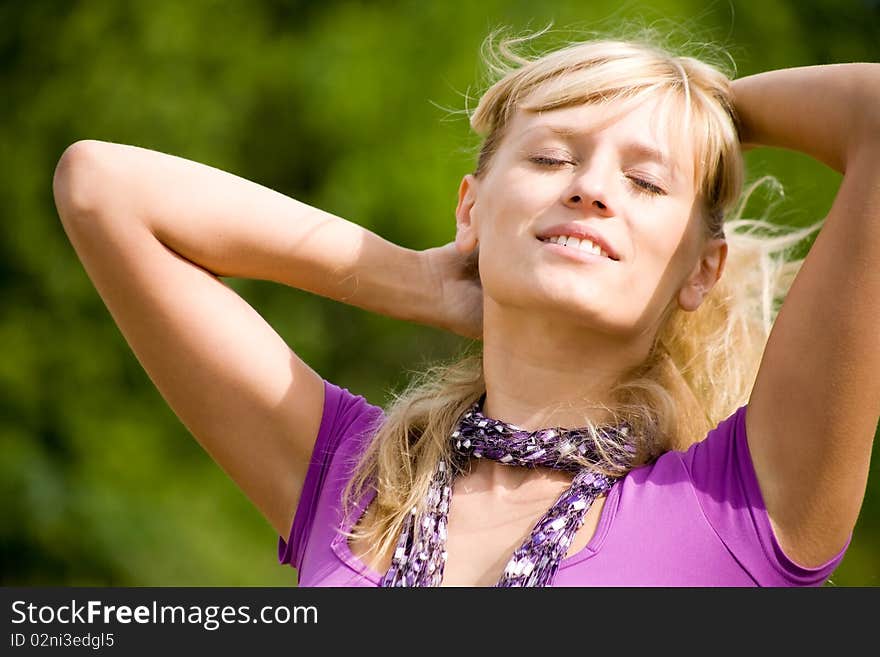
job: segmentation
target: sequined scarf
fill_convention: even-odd
[[[454,457],[458,459],[485,458],[509,465],[534,468],[539,466],[576,472],[570,486],[537,522],[524,542],[512,555],[496,587],[541,587],[551,585],[561,562],[567,552],[593,501],[608,491],[616,479],[585,466],[574,458],[577,454],[591,462],[600,461],[593,438],[587,429],[548,428],[531,432],[511,424],[484,416],[481,411],[485,393],[461,418],[451,436]],[[452,465],[441,458],[435,471],[422,509],[413,508],[400,535],[391,564],[381,583],[383,587],[428,587],[441,585],[446,558],[447,521],[454,478]],[[627,437],[630,428],[625,424],[600,429],[600,433],[612,432],[623,438]],[[617,464],[626,466],[634,451],[628,448]]]

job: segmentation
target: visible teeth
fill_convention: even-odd
[[[549,242],[577,249],[605,257],[609,257],[607,252],[596,244],[587,239],[581,239],[569,236],[553,236],[548,239]]]

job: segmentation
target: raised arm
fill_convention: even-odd
[[[734,81],[735,106],[742,122],[743,143],[801,150],[845,175],[831,209],[780,310],[769,338],[747,409],[746,425],[752,457],[774,530],[784,552],[805,567],[820,565],[840,551],[855,526],[865,494],[873,441],[880,413],[880,200],[880,64],[857,63],[775,70]]]
[[[437,317],[438,291],[429,262],[421,253],[397,246],[359,226],[231,174],[184,159],[136,147],[96,141],[80,141],[68,148],[57,165],[53,183],[57,208],[64,227],[91,280],[140,363],[181,421],[283,536],[289,529],[322,415],[324,389],[320,378],[241,297],[219,279],[223,276],[271,280],[402,319],[418,321]]]

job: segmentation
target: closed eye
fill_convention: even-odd
[[[665,195],[667,192],[655,184],[647,180],[635,177],[628,177],[636,186],[636,187],[640,192],[655,195]]]
[[[529,161],[542,167],[559,168],[567,165],[576,166],[576,162],[569,160],[540,155],[530,157]],[[657,185],[645,179],[632,176],[628,176],[639,192],[652,195],[666,195],[666,191]]]
[[[541,166],[554,167],[560,167],[566,165],[574,165],[574,162],[567,160],[543,156],[535,156],[528,159],[531,160],[530,161]]]

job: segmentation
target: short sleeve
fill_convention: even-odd
[[[700,505],[710,525],[733,556],[758,584],[764,586],[817,586],[823,584],[840,563],[849,545],[849,540],[837,555],[824,564],[814,568],[807,568],[796,563],[783,552],[773,532],[754,468],[748,445],[745,422],[747,405],[743,405],[710,431],[705,439],[690,448],[685,456],[684,462],[693,482]]]
[[[279,536],[278,551],[279,564],[287,564],[300,569],[318,507],[328,481],[328,474],[344,460],[353,465],[364,446],[365,441],[383,416],[382,408],[371,404],[362,396],[353,394],[349,390],[324,380],[324,402],[321,423],[288,539]]]

